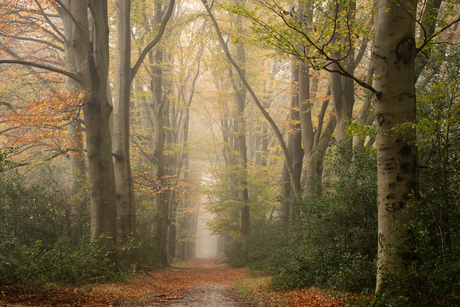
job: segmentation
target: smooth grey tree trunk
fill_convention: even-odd
[[[378,268],[376,292],[383,292],[390,289],[384,284],[383,275],[385,271],[393,272],[400,266],[404,266],[411,260],[407,258],[411,251],[404,252],[410,240],[409,230],[405,224],[414,219],[416,206],[409,207],[408,203],[413,199],[416,204],[418,192],[418,180],[416,134],[415,128],[416,114],[415,75],[414,68],[416,48],[415,43],[415,25],[414,10],[417,6],[417,1],[405,2],[395,2],[391,0],[380,0],[377,15],[375,47],[373,56],[375,61],[375,73],[378,77],[375,82],[375,87],[378,92],[375,110],[375,121],[379,134],[376,139],[378,171]],[[400,251],[395,251],[394,244],[399,245]]]
[[[115,191],[115,181],[114,177],[109,119],[112,109],[107,97],[107,87],[109,56],[107,1],[99,1],[95,3],[90,3],[86,0],[80,1],[63,1],[64,6],[60,12],[64,19],[70,18],[72,22],[67,23],[64,29],[65,36],[69,38],[67,45],[68,52],[74,56],[75,64],[75,70],[82,79],[78,82],[81,89],[85,92],[82,104],[86,129],[86,137],[91,204],[91,221],[92,239],[96,240],[103,234],[109,234],[108,242],[112,242],[116,247],[117,237],[117,213]],[[113,262],[117,262],[117,255],[114,251],[110,256]],[[91,19],[97,21],[90,25],[88,9],[91,13]]]
[[[353,116],[354,96],[355,89],[353,80],[338,73],[332,72],[330,76],[331,101],[335,111],[337,123],[336,128],[336,136],[337,142],[340,147],[343,170],[347,170],[353,155],[353,139],[347,136],[348,125]],[[344,59],[342,64],[349,75],[354,76],[355,65],[354,50],[355,46],[350,47],[352,49],[349,53],[349,48],[350,40],[349,35],[344,35],[339,29],[347,27],[352,27],[354,22],[356,7],[356,1],[348,1],[344,2],[339,2],[337,9],[341,15],[345,12],[348,16],[345,22],[348,23],[343,25],[339,24],[339,28],[334,35],[334,42],[340,42],[340,48],[336,53],[336,57],[342,57],[348,52],[348,56]],[[338,64],[334,63],[330,67],[335,71],[340,71]]]
[[[136,238],[136,208],[134,200],[134,187],[130,163],[130,107],[131,85],[131,34],[130,18],[131,0],[117,0],[115,5],[117,10],[117,48],[115,66],[115,93],[113,119],[113,130],[112,134],[114,158],[114,167],[116,188],[117,204],[118,236],[118,246],[121,250],[131,240]],[[136,263],[137,259],[136,254],[120,254],[120,260],[125,260],[128,265]]]
[[[310,80],[308,67],[304,64],[300,64],[299,75],[299,83],[300,119],[303,149],[305,154],[305,180],[306,184],[305,189],[305,196],[309,199],[319,196],[322,190],[322,176],[323,156],[330,143],[334,129],[336,126],[336,117],[330,117],[323,132],[323,121],[329,101],[326,97],[324,101],[318,119],[318,124],[315,132],[313,128],[312,112],[312,104],[310,98]]]
[[[71,136],[74,147],[73,151],[69,154],[72,180],[71,193],[82,193],[82,189],[86,180],[86,167],[83,144],[84,142],[82,125],[79,120],[76,120],[67,126],[67,131]],[[73,39],[72,28],[73,22],[63,8],[58,8],[58,13],[62,20],[64,30],[64,34],[68,42],[64,44],[65,56],[65,63],[67,71],[74,73],[76,72],[75,56],[71,49],[69,44]],[[81,198],[75,206],[77,214],[77,222],[81,230],[82,228],[82,218],[86,213],[88,204],[85,198]],[[76,81],[70,78],[66,78],[66,87],[69,89],[78,89],[79,85]],[[67,0],[62,3],[67,7],[69,7],[69,2]]]
[[[310,87],[310,75],[309,66],[304,63],[299,63],[299,85],[299,99],[300,121],[302,143],[305,157],[305,180],[306,184],[304,188],[304,195],[309,199],[320,196],[322,188],[322,174],[323,156],[329,144],[332,137],[332,133],[336,125],[337,120],[333,117],[330,118],[326,127],[323,132],[323,124],[324,118],[329,101],[329,99],[324,100],[318,119],[318,123],[315,131],[313,127],[312,111],[313,103]],[[299,2],[299,9],[298,14],[299,18],[308,24],[313,23],[313,16],[312,9],[303,2]]]
[[[370,109],[373,96],[374,96],[372,92],[366,91],[365,94],[364,100],[358,115],[358,125],[371,125],[374,120],[373,111],[370,115]],[[374,143],[374,138],[369,139],[365,146],[365,139],[361,139],[358,137],[354,137],[354,144],[359,152],[364,152],[367,147]],[[368,69],[367,74],[366,81],[369,85],[373,86],[374,74],[374,65],[372,57],[371,62]]]

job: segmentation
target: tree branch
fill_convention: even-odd
[[[292,186],[297,197],[300,197],[300,186],[298,186],[294,179],[295,177],[295,173],[293,167],[291,158],[285,142],[281,133],[279,129],[276,124],[268,113],[262,105],[258,98],[255,94],[251,87],[248,83],[245,77],[243,72],[239,66],[233,59],[226,45],[216,20],[210,9],[209,5],[207,0],[201,0],[211,20],[217,34],[219,42],[227,57],[229,61],[238,73],[243,83],[253,99],[257,106],[269,123],[274,131],[276,135],[280,145],[283,151],[290,176]]]
[[[14,39],[17,40],[31,41],[42,44],[45,44],[53,48],[62,52],[64,52],[64,48],[50,42],[34,38],[30,37],[22,37],[14,36]],[[9,37],[9,36],[2,34],[0,34],[0,36],[5,37]]]
[[[0,105],[4,105],[5,106],[10,110],[14,110],[14,107],[9,103],[0,101]]]
[[[9,131],[15,130],[19,128],[20,127],[12,127],[5,129],[1,131],[0,130],[0,135],[1,135]]]
[[[314,147],[316,147],[319,143],[320,138],[323,125],[324,119],[326,112],[330,99],[331,91],[330,84],[328,84],[328,88],[326,94],[326,95],[322,103],[321,109],[318,118],[318,122],[316,131],[314,139]]]
[[[53,30],[62,38],[65,43],[67,43],[67,40],[65,36],[48,17],[43,10],[42,6],[40,4],[37,0],[34,0],[34,1],[38,7],[42,15]]]
[[[81,75],[73,73],[54,67],[46,65],[42,65],[37,63],[20,60],[0,60],[0,64],[15,64],[34,67],[54,72],[64,75],[74,80],[80,84],[83,88],[87,88],[87,83],[85,79],[81,77]]]
[[[81,29],[87,29],[80,24],[80,22],[79,24],[73,15],[71,13],[67,7],[59,0],[54,0],[54,2],[58,3],[60,6],[71,19],[75,25],[76,26]]]
[[[452,26],[459,22],[460,22],[460,17],[458,18],[447,25],[434,33],[424,40],[423,44],[415,50],[417,50],[417,53],[421,51],[427,44],[440,34],[447,30]]]
[[[131,75],[130,80],[132,84],[132,82],[144,59],[150,50],[159,42],[163,35],[166,27],[166,25],[170,18],[172,14],[175,2],[175,0],[170,0],[169,4],[168,9],[161,23],[158,34],[157,35],[142,51],[139,57],[134,66],[131,70]]]

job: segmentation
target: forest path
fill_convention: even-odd
[[[40,306],[52,307],[56,306],[63,307],[130,307],[173,306],[228,307],[255,306],[240,299],[234,286],[237,280],[251,277],[245,268],[238,269],[210,260],[194,260],[163,269],[158,269],[142,274],[136,274],[129,276],[125,282],[103,283],[90,283],[77,288],[71,285],[63,286],[50,284],[42,287],[0,286],[0,307],[9,307]]]
[[[319,290],[311,289],[296,289],[280,292],[272,291],[268,288],[269,278],[261,277],[251,277],[246,268],[234,268],[209,260],[194,260],[163,269],[152,270],[148,273],[131,275],[126,282],[104,283],[92,283],[77,287],[70,285],[55,285],[51,284],[40,287],[0,286],[0,307],[23,307],[28,306],[55,307],[151,307],[155,306],[192,307],[221,307],[284,306],[341,307],[345,305],[342,300]],[[250,294],[257,304],[246,301],[238,296],[234,283],[240,279],[241,286],[247,290],[253,288]],[[253,287],[259,281],[257,288]]]
[[[170,305],[176,307],[188,306],[205,307],[226,307],[247,306],[251,305],[244,304],[239,300],[236,291],[229,284],[223,283],[216,283],[211,285],[209,284],[200,284],[194,287],[191,292],[187,293],[185,297]]]
[[[245,269],[236,269],[216,262],[211,260],[200,259],[182,263],[180,267],[172,267],[162,270],[152,272],[158,281],[163,280],[165,286],[176,290],[166,293],[154,295],[152,300],[137,306],[167,306],[180,307],[184,306],[209,307],[229,307],[254,306],[239,297],[234,286],[236,280],[250,277]]]

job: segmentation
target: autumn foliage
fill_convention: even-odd
[[[5,105],[0,107],[0,121],[2,121],[5,133],[3,136],[5,140],[4,143],[6,147],[21,148],[39,146],[41,152],[49,154],[62,154],[76,147],[72,142],[71,136],[66,129],[67,125],[79,119],[79,100],[80,96],[78,92],[74,91],[59,91],[57,92],[48,92],[35,99],[31,99],[23,103],[17,103],[15,107]]]
[[[64,154],[76,148],[71,136],[66,129],[69,124],[79,119],[82,96],[80,92],[66,86],[64,77],[57,73],[29,66],[11,64],[2,66],[0,97],[0,141],[3,147],[16,148],[17,162],[27,162],[44,154],[54,156]],[[20,63],[33,63],[47,67],[64,68],[64,38],[59,36],[59,30],[50,25],[55,24],[60,28],[60,22],[52,2],[46,1],[5,0],[2,4],[0,10],[0,59]]]

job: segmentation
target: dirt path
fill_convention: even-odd
[[[211,260],[197,260],[184,263],[185,267],[174,267],[162,270],[152,272],[153,278],[162,283],[166,288],[173,289],[173,291],[155,295],[152,300],[137,306],[171,306],[176,307],[185,306],[208,307],[225,307],[254,306],[240,298],[234,286],[236,280],[249,277],[245,269],[235,269]]]
[[[262,283],[254,289],[254,280],[244,268],[238,269],[207,260],[199,260],[184,263],[181,267],[176,266],[158,270],[154,270],[146,274],[131,275],[126,282],[88,284],[81,287],[49,285],[41,287],[0,286],[0,307],[18,307],[31,306],[52,307],[56,306],[63,307],[144,307],[159,306],[232,307],[251,307],[255,305],[239,297],[234,286],[236,281],[242,279],[241,284],[247,289],[252,288],[251,296],[258,301],[259,306],[289,306],[340,307],[344,306],[343,301],[321,291],[313,289],[294,289],[290,291],[274,292],[268,289],[268,282],[266,278],[261,278]]]
[[[184,263],[181,267],[171,267],[164,269],[154,270],[146,274],[137,274],[129,277],[127,282],[87,284],[82,287],[61,287],[52,285],[41,287],[0,286],[0,307],[47,306],[84,307],[116,307],[185,306],[222,307],[251,306],[238,297],[234,284],[236,280],[249,277],[246,269],[236,269],[208,260],[197,260]]]
[[[219,306],[225,307],[250,306],[243,303],[238,297],[236,291],[232,289],[230,285],[223,283],[217,283],[212,285],[206,284],[201,284],[196,286],[191,292],[187,293],[184,298],[170,305],[176,307],[186,306],[207,307],[215,307]]]

